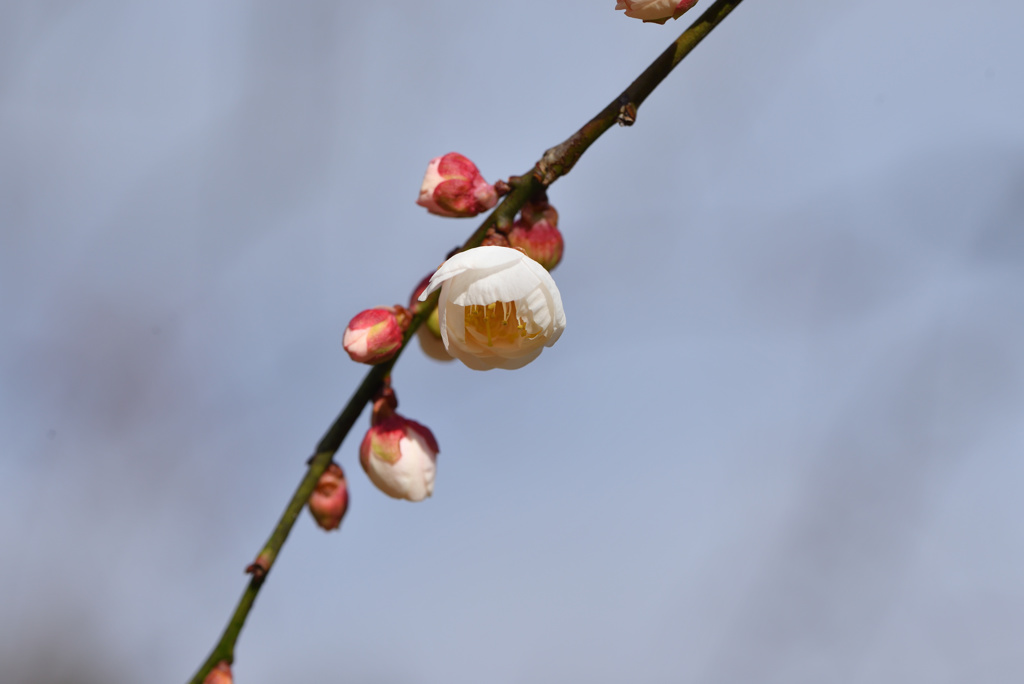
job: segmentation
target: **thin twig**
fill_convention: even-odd
[[[509,225],[525,202],[569,172],[588,147],[615,123],[630,125],[635,121],[637,108],[685,56],[743,0],[717,0],[620,95],[591,120],[564,142],[546,151],[530,172],[514,180],[510,191],[463,245],[460,251],[478,246],[492,228]],[[189,684],[201,684],[208,673],[220,662],[233,663],[235,645],[257,595],[276,558],[320,477],[326,469],[362,411],[391,369],[417,329],[430,315],[436,306],[438,297],[436,293],[420,306],[405,334],[403,346],[393,359],[370,370],[345,407],[318,444],[307,470],[276,526],[255,560],[247,569],[251,578],[230,620],[216,646],[191,680]]]

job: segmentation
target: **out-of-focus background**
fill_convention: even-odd
[[[1024,666],[1024,420],[1024,7],[1009,1],[746,2],[643,104],[634,128],[610,130],[551,191],[568,247],[556,273],[569,324],[559,343],[522,371],[478,373],[407,351],[394,371],[401,412],[433,428],[442,449],[434,498],[419,504],[392,501],[373,489],[356,462],[365,416],[338,456],[349,476],[353,503],[339,533],[323,534],[304,513],[261,594],[237,649],[238,682],[685,682],[736,683],[1019,682]],[[363,307],[406,301],[411,288],[478,224],[429,216],[413,203],[428,159],[456,149],[474,159],[490,182],[522,171],[606,104],[698,14],[660,27],[625,18],[611,0],[398,3],[276,2],[77,3],[7,0],[0,10],[0,679],[6,684],[185,682],[213,646],[247,580],[243,573],[291,494],[312,448],[364,373],[339,345],[346,321]]]

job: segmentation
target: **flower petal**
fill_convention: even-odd
[[[481,277],[472,279],[467,275],[453,279],[453,286],[449,296],[455,304],[465,306],[476,304],[488,304],[496,302],[512,302],[524,297],[541,286],[541,281],[528,269],[516,267],[509,267],[499,271],[485,274]]]
[[[457,254],[448,259],[435,273],[431,278],[427,287],[420,296],[420,301],[425,301],[428,296],[440,287],[446,281],[471,270],[479,271],[481,275],[486,275],[492,272],[497,272],[513,266],[524,259],[525,255],[510,248],[494,246],[485,246],[464,251]]]

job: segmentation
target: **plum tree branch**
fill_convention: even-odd
[[[480,245],[489,232],[510,225],[516,214],[529,199],[569,172],[589,146],[614,124],[632,125],[640,105],[682,59],[743,0],[717,0],[612,102],[564,142],[548,150],[528,173],[510,180],[511,190],[458,250],[463,251]],[[366,405],[380,386],[417,329],[430,315],[437,304],[439,294],[435,293],[416,308],[399,353],[388,362],[371,368],[342,411],[321,439],[308,463],[308,468],[272,532],[254,561],[246,570],[251,577],[221,637],[205,661],[192,678],[189,684],[202,684],[208,673],[220,662],[233,663],[236,643],[257,595],[297,519],[319,480]]]

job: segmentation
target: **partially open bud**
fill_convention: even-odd
[[[318,525],[323,529],[328,531],[338,529],[350,503],[346,480],[342,468],[337,464],[332,462],[321,476],[318,481],[308,503],[309,510]]]
[[[204,679],[203,684],[232,684],[233,680],[230,665],[225,661],[220,661],[209,673]]]
[[[407,419],[397,413],[370,427],[360,447],[360,462],[372,482],[383,492],[391,497],[413,501],[420,501],[432,495],[436,466],[436,458],[439,448],[430,430],[421,424]]]
[[[431,160],[424,178],[417,203],[433,214],[449,217],[471,217],[493,207],[497,202],[498,195],[494,187],[486,182],[473,162],[459,153],[453,152]]]
[[[523,205],[520,218],[516,220],[507,237],[510,246],[521,250],[528,256],[542,265],[550,272],[561,260],[565,242],[557,226],[559,213],[547,202]]]
[[[664,24],[669,18],[677,19],[696,4],[697,0],[617,0],[616,10],[625,9],[625,16],[641,19],[645,22]]]
[[[378,307],[364,311],[356,315],[350,322],[344,333],[343,344],[346,351],[354,361],[370,364],[379,364],[390,360],[401,347],[404,333],[409,324],[410,316],[401,306]]]
[[[360,462],[371,481],[383,492],[391,497],[413,501],[420,501],[432,495],[436,467],[436,457],[439,451],[436,440],[429,429],[394,412],[397,402],[389,386],[374,403],[371,426],[360,447]]]

